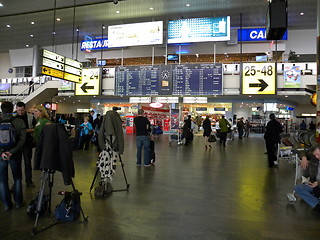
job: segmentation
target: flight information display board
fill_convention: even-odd
[[[116,77],[115,86],[115,95],[132,96],[156,95],[160,94],[159,93],[159,80],[160,66],[129,66],[127,67],[117,67],[115,77]]]
[[[173,67],[172,72],[172,95],[223,95],[222,68],[222,63],[216,64],[193,64],[177,65]]]

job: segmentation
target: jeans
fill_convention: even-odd
[[[242,139],[243,135],[243,128],[238,128],[239,139]]]
[[[318,198],[313,195],[312,196],[312,192],[314,188],[307,186],[309,185],[303,184],[297,184],[294,188],[295,192],[309,205],[313,208],[318,204],[320,203],[320,202],[319,198]]]
[[[144,148],[144,165],[150,165],[150,159],[149,155],[150,147],[150,140],[149,136],[136,136],[137,155],[137,161],[136,163],[137,165],[141,165],[142,149],[142,145]]]
[[[21,152],[20,152],[10,157],[10,160],[3,160],[0,156],[0,192],[1,200],[4,204],[5,207],[10,208],[12,207],[12,202],[9,188],[8,183],[8,165],[10,165],[14,181],[14,185],[13,189],[14,193],[14,200],[16,205],[21,205],[23,201],[22,190],[22,180],[21,159]]]

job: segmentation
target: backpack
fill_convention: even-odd
[[[55,211],[55,218],[57,221],[66,222],[76,221],[79,218],[81,209],[80,204],[80,197],[81,193],[76,190],[75,191],[69,192],[64,191],[58,194],[64,195],[64,197],[58,205],[56,206]]]
[[[16,142],[16,131],[12,123],[13,119],[12,117],[11,119],[7,120],[0,119],[0,148],[7,149],[11,148]]]
[[[35,198],[35,199],[30,202],[27,208],[27,215],[32,218],[34,218],[38,215],[36,214],[39,213],[40,216],[44,214],[49,208],[50,196],[48,195],[43,195],[43,198],[41,203],[41,207],[39,211],[38,213],[37,209],[38,203],[40,195],[38,192]]]

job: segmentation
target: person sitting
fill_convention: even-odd
[[[320,197],[319,193],[320,189],[319,190],[320,182],[320,172],[319,168],[320,154],[320,144],[316,144],[318,145],[313,146],[310,151],[302,153],[302,157],[301,166],[303,170],[302,176],[309,180],[305,183],[297,184],[294,188],[295,192],[309,205],[311,206],[316,213],[320,213]]]

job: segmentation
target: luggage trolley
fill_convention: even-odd
[[[170,146],[172,142],[177,142],[178,145],[182,145],[183,144],[182,139],[182,129],[177,129],[177,130],[173,132],[173,133],[169,135],[169,144]]]

